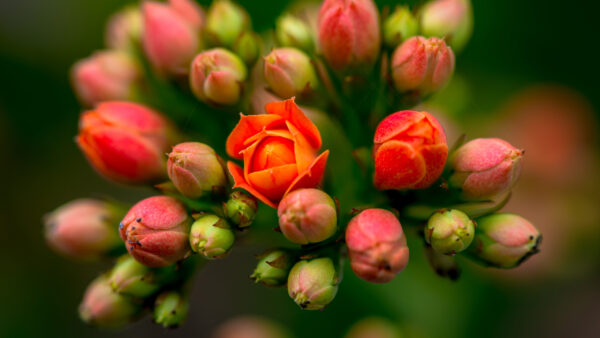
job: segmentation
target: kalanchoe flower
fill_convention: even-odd
[[[121,216],[117,209],[106,202],[92,199],[78,199],[61,206],[44,218],[46,240],[51,247],[58,252],[74,259],[96,259],[109,255],[121,245],[116,229],[116,225]]]
[[[352,326],[344,337],[345,338],[401,338],[407,336],[393,323],[386,319],[377,317],[369,317],[359,321]]]
[[[383,24],[383,36],[385,44],[390,48],[394,48],[404,41],[413,36],[417,35],[419,28],[419,24],[417,18],[415,17],[407,6],[397,6],[393,13],[387,17]]]
[[[429,36],[433,36],[445,39],[456,52],[462,50],[470,38],[472,33],[473,23],[473,16],[471,2],[470,0],[436,0],[427,3],[422,9],[420,14],[421,20],[421,29],[424,35]]]
[[[517,149],[507,142],[496,138],[480,138],[468,142],[460,147],[453,155],[450,161],[453,169],[453,173],[449,181],[451,186],[462,189],[462,197],[468,200],[482,200],[494,197],[511,189],[516,182],[520,174],[523,151]]]
[[[336,204],[330,196],[321,190],[315,189],[300,189],[292,192],[285,197],[280,203],[278,208],[279,228],[286,238],[292,242],[299,244],[317,243],[325,240],[333,236],[337,229],[337,217]]]
[[[452,255],[467,249],[473,240],[475,230],[475,226],[472,220],[462,211],[454,209],[438,211],[430,217],[424,232],[426,241],[439,253]]]
[[[156,298],[153,311],[153,316],[154,322],[166,328],[173,328],[181,326],[185,321],[187,319],[189,307],[189,301],[187,297],[179,291],[165,291]]]
[[[338,289],[339,280],[334,263],[331,258],[325,257],[308,260],[301,260],[295,264],[289,274],[288,281],[288,294],[302,309],[311,310],[320,310],[326,307],[334,298]]]
[[[253,197],[241,191],[234,191],[224,206],[224,212],[229,221],[241,228],[245,228],[251,225],[258,209],[258,201]]]
[[[99,327],[112,328],[116,328],[121,327],[136,319],[137,315],[141,310],[141,306],[132,299],[114,292],[104,276],[100,276],[89,285],[86,291],[82,302],[79,307],[79,313],[80,317],[85,323]]]
[[[300,96],[307,95],[317,89],[318,81],[316,73],[309,57],[301,51],[297,49],[288,47],[275,49],[268,55],[264,59],[264,76],[271,89],[279,96],[286,99],[295,96]]]
[[[442,39],[433,37],[428,39],[420,36],[415,36],[402,43],[394,52],[391,65],[393,81],[397,90],[402,93],[407,92],[418,92],[422,97],[442,89],[451,78],[454,71],[455,63],[455,57],[453,51],[448,47]]]
[[[227,105],[234,105],[239,101],[241,96],[243,83],[246,79],[247,71],[245,66],[238,56],[222,48],[218,48],[205,51],[197,55],[191,64],[190,75],[190,85],[193,93],[198,99],[208,103]]]
[[[333,69],[342,72],[352,70],[369,70],[376,61],[379,53],[381,41],[378,10],[372,0],[325,0],[319,12],[319,21],[318,25],[320,43],[323,55]]]
[[[250,18],[244,9],[238,5],[228,0],[214,0],[207,13],[206,28],[206,36],[209,43],[213,46],[217,46],[232,47],[241,34],[250,28]]]
[[[167,167],[169,177],[177,189],[185,196],[191,198],[198,198],[213,193],[221,193],[225,192],[228,184],[223,161],[211,147],[202,143],[194,142],[187,142],[176,145],[168,156]]]
[[[397,218],[389,211],[381,209],[367,209],[351,219],[346,230],[346,240],[351,266],[356,275],[367,281],[375,283],[385,283],[390,281],[407,266],[409,257],[409,251],[401,225]]]
[[[72,71],[72,82],[77,95],[82,103],[87,106],[92,106],[103,101],[120,100],[126,100],[132,98],[134,94],[134,88],[141,78],[141,72],[140,67],[134,57],[126,52],[117,50],[108,50],[94,53],[91,57],[81,60],[74,65]]]
[[[231,319],[221,325],[217,328],[211,338],[291,338],[292,336],[286,329],[279,324],[265,318],[254,316],[242,316]]]
[[[188,236],[191,220],[186,211],[184,205],[174,198],[166,196],[156,196],[142,200],[131,208],[119,226],[121,237],[131,255],[139,262],[150,267],[161,267],[171,265],[184,258],[190,251]]]
[[[250,66],[254,64],[258,58],[261,51],[260,41],[260,37],[254,32],[250,31],[245,31],[237,38],[233,46],[233,50],[240,58],[246,65]]]
[[[311,29],[308,23],[297,17],[289,14],[286,14],[278,19],[276,23],[275,35],[279,44],[285,47],[294,47],[306,52],[311,52],[314,48],[314,41]]]
[[[284,250],[272,250],[262,254],[259,258],[259,262],[256,268],[250,277],[255,282],[264,284],[264,285],[273,287],[285,285],[288,278],[288,274],[294,263],[294,257],[288,252]]]
[[[422,189],[430,186],[441,176],[448,154],[448,148],[445,134],[439,122],[430,114],[426,112],[408,111],[400,111],[386,117],[378,126],[375,133],[373,154],[375,163],[375,169],[374,184],[376,188],[381,190],[394,189]]]
[[[141,298],[146,298],[152,295],[156,292],[166,283],[173,279],[175,275],[175,271],[171,268],[155,269],[150,268],[140,263],[128,254],[119,259],[108,275],[108,282],[115,292],[123,295]]]
[[[430,245],[426,244],[425,249],[425,256],[429,264],[438,276],[448,278],[453,281],[457,280],[460,275],[460,270],[457,264],[454,256],[451,256],[440,253],[432,248]]]
[[[487,216],[477,219],[478,226],[476,230],[475,239],[468,252],[475,259],[483,264],[503,268],[512,268],[519,265],[534,254],[538,252],[542,237],[538,230],[524,218],[514,214],[502,213]]]
[[[280,200],[291,191],[302,188],[313,188],[319,185],[323,176],[329,152],[328,150],[317,156],[317,152],[321,146],[321,137],[317,128],[304,114],[295,103],[293,98],[285,101],[268,103],[266,107],[267,115],[261,115],[241,116],[241,120],[229,136],[226,143],[227,153],[232,157],[244,161],[244,169],[232,162],[228,162],[228,168],[235,182],[235,187],[244,189],[271,207],[276,208]]]
[[[190,244],[193,251],[198,253],[209,259],[223,258],[228,254],[234,243],[235,239],[235,235],[225,220],[215,215],[210,214],[206,214],[201,216],[193,223],[190,234]]]
[[[140,40],[142,33],[142,25],[143,27],[141,11],[138,6],[127,6],[112,16],[108,21],[105,32],[105,43],[108,48],[122,50],[131,52],[136,50],[136,46]]]

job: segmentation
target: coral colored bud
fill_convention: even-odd
[[[191,65],[190,76],[190,83],[192,91],[198,99],[208,103],[227,105],[234,105],[240,100],[243,82],[246,80],[247,72],[245,65],[238,56],[222,48],[218,48],[205,51],[196,56]]]
[[[448,148],[445,133],[439,122],[430,114],[426,112],[408,111],[400,111],[386,117],[378,126],[375,132],[373,154],[375,165],[374,185],[378,190],[397,189],[422,189],[431,186],[442,174],[448,154]]]
[[[429,218],[425,231],[425,239],[438,253],[453,255],[468,248],[474,238],[475,226],[472,220],[462,211],[454,209],[450,209],[437,212]]]
[[[377,317],[370,317],[361,320],[353,325],[344,337],[345,338],[400,338],[407,336],[393,323],[386,319]]]
[[[428,39],[420,36],[415,36],[402,43],[394,52],[391,65],[392,73],[392,78],[396,88],[401,93],[414,91],[419,93],[423,96],[436,92],[443,88],[450,80],[454,71],[455,63],[455,57],[451,48],[447,47],[445,42],[438,38],[433,37]]]
[[[333,69],[339,72],[357,69],[370,69],[376,61],[379,53],[381,41],[378,10],[372,0],[325,0],[319,12],[318,26],[320,45],[325,58]]]
[[[187,256],[190,251],[188,236],[191,220],[186,211],[184,205],[174,198],[166,196],[156,196],[142,200],[131,208],[119,226],[121,237],[130,253],[138,262],[150,267],[161,267],[173,264]]]
[[[542,237],[538,230],[524,218],[514,214],[502,213],[487,216],[477,219],[478,228],[477,226],[474,242],[469,251],[472,257],[483,264],[503,268],[512,268],[519,265],[534,254],[538,252]]]
[[[191,198],[196,198],[213,193],[220,193],[224,192],[228,184],[223,162],[213,149],[207,145],[196,142],[187,142],[176,145],[169,155],[167,163],[167,169],[169,177],[177,189],[185,196]]]
[[[206,214],[197,219],[192,226],[190,234],[190,244],[193,251],[198,253],[209,259],[223,258],[228,254],[234,243],[235,239],[235,235],[225,220],[214,215]]]
[[[433,249],[430,245],[426,245],[425,250],[425,256],[429,264],[438,276],[448,278],[453,281],[457,280],[460,275],[460,270],[456,262],[455,257],[439,253],[439,252]]]
[[[336,205],[332,198],[323,191],[316,189],[300,189],[292,192],[285,197],[280,203],[278,208],[279,228],[286,238],[292,242],[299,244],[317,243],[325,240],[333,236],[337,230],[337,214]]]
[[[115,293],[104,276],[100,276],[89,285],[85,292],[83,300],[79,307],[79,313],[80,317],[85,323],[99,327],[114,328],[122,327],[135,319],[141,308],[139,304],[135,303],[131,298]]]
[[[229,221],[241,228],[247,227],[251,225],[258,209],[258,201],[253,197],[241,191],[234,191],[224,206],[224,212]]]
[[[383,36],[385,44],[390,48],[394,48],[404,41],[413,36],[417,35],[419,28],[418,20],[416,18],[412,13],[407,6],[397,6],[393,13],[388,17],[386,19],[383,24]]]
[[[308,94],[316,89],[318,85],[317,76],[309,57],[298,49],[289,48],[284,48],[274,49],[270,54],[265,57],[264,72],[265,80],[273,91],[280,97],[285,99]]]
[[[79,125],[79,133],[76,140],[81,149],[94,169],[107,178],[120,183],[133,184],[153,183],[166,177],[164,155],[170,146],[173,133],[173,129],[169,121],[156,112],[142,105],[125,102],[106,102],[97,105],[95,109],[83,113],[80,118]]]
[[[265,318],[252,316],[243,316],[228,320],[228,321],[220,325],[211,337],[214,338],[291,338],[292,336],[286,329],[279,324]]]
[[[159,269],[152,269],[140,263],[128,254],[119,259],[111,271],[108,276],[108,281],[114,291],[120,294],[140,298],[146,298],[152,295],[156,292],[166,283],[174,279],[176,273],[171,267]]]
[[[179,291],[168,291],[162,293],[156,298],[154,306],[153,315],[154,322],[166,328],[173,328],[181,326],[185,321],[187,319],[189,307],[189,299]]]
[[[254,282],[263,284],[272,287],[286,285],[288,274],[294,262],[294,257],[288,252],[284,250],[274,250],[265,253],[261,256],[256,268],[250,277]]]
[[[238,5],[228,0],[215,0],[212,4],[208,11],[206,25],[206,35],[209,42],[212,46],[217,46],[232,47],[241,34],[250,28],[250,19],[246,11]]]
[[[314,48],[314,41],[311,29],[308,23],[297,17],[289,14],[286,14],[278,19],[276,23],[275,35],[279,44],[285,47],[294,47],[306,52],[311,52]]]
[[[449,181],[451,186],[462,189],[462,196],[468,200],[479,200],[488,199],[510,190],[520,176],[523,151],[517,149],[507,142],[496,138],[479,138],[471,141],[463,145],[455,152],[450,161],[454,171]]]
[[[397,218],[389,211],[381,209],[367,209],[351,219],[346,230],[346,238],[351,266],[356,275],[367,281],[375,283],[385,283],[390,281],[407,266],[409,258],[409,251],[401,225]]]
[[[436,0],[428,3],[422,8],[421,15],[421,29],[424,35],[445,38],[453,49],[458,52],[464,48],[471,36],[473,28],[473,17],[471,0]]]
[[[324,308],[334,299],[338,289],[339,279],[333,261],[326,257],[309,260],[301,260],[294,265],[289,274],[288,281],[288,294],[302,309],[309,310],[320,310]]]
[[[131,98],[134,93],[134,88],[141,78],[141,72],[140,67],[134,58],[129,54],[123,51],[115,50],[95,52],[91,57],[81,60],[74,65],[72,71],[72,80],[74,88],[80,101],[87,106],[92,106],[103,101],[120,100],[126,100]]]
[[[70,258],[79,259],[96,259],[109,255],[121,246],[118,234],[116,230],[116,225],[122,214],[117,209],[102,201],[89,199],[79,199],[70,202],[60,207],[48,215],[44,217],[46,241],[54,250]]]
[[[241,34],[236,41],[233,46],[233,50],[241,59],[245,64],[250,66],[254,64],[258,58],[260,51],[260,37],[255,33],[251,31],[246,31]]]
[[[108,48],[129,51],[134,51],[141,38],[143,25],[141,12],[138,6],[127,6],[112,16],[110,18],[107,24],[105,34],[105,43]]]

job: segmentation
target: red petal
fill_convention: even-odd
[[[322,142],[319,131],[310,119],[308,119],[295,103],[293,98],[284,101],[272,102],[266,105],[265,109],[267,113],[277,115],[288,121],[292,124],[303,134],[314,149],[320,149]]]
[[[420,182],[416,184],[413,188],[417,189],[421,189],[426,188],[430,186],[439,178],[443,171],[448,155],[448,148],[446,144],[438,144],[436,145],[426,146],[422,148],[420,152],[425,162],[426,168],[425,176],[423,178]]]
[[[377,127],[374,139],[374,143],[378,144],[392,139],[399,134],[406,130],[425,117],[423,113],[409,110],[400,111],[390,115],[383,120]]]
[[[284,196],[290,192],[298,189],[307,188],[313,188],[320,185],[324,174],[329,153],[328,149],[316,158],[307,170],[299,175],[289,187],[285,193]]]
[[[399,141],[392,140],[384,143],[377,150],[375,157],[375,171],[374,184],[376,188],[381,190],[394,189],[403,189],[410,188],[415,184],[421,181],[425,175],[426,168],[424,158],[412,148],[409,144]]]

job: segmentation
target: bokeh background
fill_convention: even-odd
[[[385,317],[419,337],[598,337],[600,330],[600,212],[597,122],[600,100],[596,50],[598,5],[585,0],[474,1],[475,29],[471,42],[457,60],[457,75],[452,84],[430,104],[431,110],[438,111],[454,136],[464,132],[470,137],[499,135],[527,150],[524,176],[509,208],[531,219],[545,234],[541,253],[515,271],[490,271],[461,260],[463,275],[457,283],[438,278],[424,262],[420,243],[411,243],[411,264],[394,282],[384,285],[369,285],[347,272],[334,303],[323,312],[301,312],[282,289],[271,290],[251,283],[247,277],[254,264],[255,247],[237,250],[225,262],[210,265],[196,278],[190,320],[183,328],[173,331],[159,329],[147,319],[119,331],[99,331],[85,326],[77,317],[77,306],[87,283],[106,267],[101,263],[89,265],[71,262],[51,252],[44,243],[41,220],[43,214],[72,199],[83,196],[110,196],[133,202],[148,194],[146,190],[125,188],[109,184],[94,173],[73,143],[80,107],[69,85],[68,68],[77,60],[102,47],[104,23],[110,14],[132,0],[24,0],[0,2],[0,149],[1,153],[0,236],[0,337],[207,337],[220,322],[240,314],[258,314],[282,323],[301,337],[340,337],[356,321],[370,314]],[[250,11],[256,31],[270,29],[289,1],[247,0],[240,2]],[[380,8],[396,1],[376,1]]]

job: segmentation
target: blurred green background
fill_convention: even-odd
[[[575,242],[570,246],[572,261],[548,264],[554,271],[527,276],[527,263],[519,278],[512,274],[490,273],[465,262],[463,277],[455,283],[436,277],[423,260],[420,243],[411,243],[411,264],[394,282],[384,285],[369,285],[347,272],[336,299],[324,312],[301,312],[282,289],[273,290],[251,284],[247,277],[254,264],[255,247],[237,250],[225,262],[210,265],[197,277],[189,323],[179,330],[166,331],[152,325],[149,318],[117,332],[98,331],[87,327],[79,321],[76,309],[87,283],[106,267],[101,264],[86,265],[65,260],[48,249],[44,242],[41,221],[43,214],[74,198],[111,196],[134,203],[148,192],[108,184],[93,172],[73,142],[80,108],[69,86],[68,69],[76,61],[103,47],[104,24],[109,15],[131,0],[23,0],[0,1],[0,150],[4,154],[0,171],[3,177],[0,210],[2,275],[0,279],[0,337],[150,337],[177,336],[206,337],[219,322],[240,314],[260,314],[281,322],[297,333],[297,337],[341,337],[351,324],[368,315],[381,315],[424,337],[597,337],[600,330],[600,286],[598,235],[599,219],[574,211],[561,226],[569,230],[573,222],[587,223],[592,230],[585,232],[586,243]],[[582,0],[476,1],[474,5],[475,28],[472,40],[457,60],[458,75],[468,84],[466,89],[446,93],[446,97],[468,92],[469,103],[456,111],[469,111],[475,121],[491,119],[509,97],[527,86],[542,82],[560,83],[578,92],[598,111],[600,104],[597,57],[594,47],[597,37],[597,4]],[[270,29],[288,1],[241,1],[250,13],[257,31]],[[573,195],[597,206],[599,195],[575,191]],[[470,135],[481,135],[478,124],[461,120]],[[376,1],[379,6],[394,5],[396,1]],[[597,137],[588,144],[597,153]],[[564,163],[566,169],[578,167],[578,163]],[[528,204],[519,208],[527,218]],[[466,113],[455,112],[453,116],[465,119]],[[599,175],[595,171],[590,178],[597,183]],[[528,198],[537,199],[534,191]]]

